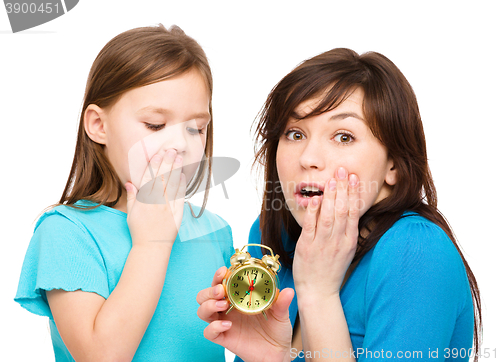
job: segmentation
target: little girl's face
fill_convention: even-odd
[[[393,162],[388,157],[387,150],[373,134],[365,122],[362,107],[364,93],[359,87],[354,93],[336,108],[322,114],[298,121],[294,119],[289,120],[278,144],[276,160],[279,179],[288,207],[296,220],[301,226],[309,199],[301,195],[301,189],[306,185],[317,187],[322,192],[328,180],[336,175],[336,170],[340,167],[345,168],[349,174],[355,173],[359,178],[359,186],[361,202],[358,206],[362,215],[374,204],[390,194],[391,187],[395,182],[396,171],[392,170]],[[295,111],[300,116],[310,113],[320,99],[313,99],[300,104]]]
[[[106,120],[104,124],[107,139],[105,147],[105,152],[123,184],[130,180],[139,189],[150,158],[161,150],[175,149],[178,155],[182,156],[182,171],[185,175],[187,183],[193,177],[203,156],[206,143],[206,136],[207,126],[210,121],[209,104],[209,94],[206,84],[198,71],[192,70],[173,78],[131,90],[125,93],[105,114]]]

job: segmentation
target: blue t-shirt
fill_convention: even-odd
[[[340,296],[351,339],[353,350],[357,352],[357,361],[403,360],[434,361],[468,361],[468,357],[462,358],[472,346],[474,317],[472,297],[465,268],[457,249],[444,231],[435,224],[415,213],[405,213],[380,239],[376,245],[360,261],[341,290]],[[292,269],[284,267],[279,272],[281,288],[294,288]],[[250,230],[249,243],[261,243],[258,217]],[[298,309],[296,296],[289,307],[290,321],[295,324]],[[293,250],[293,242],[284,234],[283,242],[286,251]],[[289,353],[295,361],[304,361],[302,350]],[[261,249],[257,247],[248,247],[252,257],[262,257]],[[322,357],[335,356],[335,352],[327,349],[318,352]],[[235,361],[242,361],[237,356]]]
[[[61,289],[68,291],[79,290],[96,293],[107,299],[118,283],[132,245],[132,241],[126,219],[128,214],[103,205],[93,210],[79,210],[66,206],[58,206],[42,215],[37,223],[24,260],[15,301],[32,313],[48,317],[56,361],[74,361],[59,335],[46,298],[46,290]],[[224,348],[205,339],[202,333],[207,324],[197,317],[196,294],[210,285],[216,270],[223,265],[229,266],[229,259],[234,252],[230,227],[223,219],[207,210],[197,219],[192,216],[187,202],[184,208],[182,223],[171,253],[163,289],[156,310],[132,361],[224,361]],[[200,209],[193,205],[193,211],[197,215]],[[78,204],[86,203],[79,200]]]

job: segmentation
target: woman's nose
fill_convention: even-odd
[[[299,157],[299,162],[302,168],[307,169],[314,169],[323,170],[325,166],[325,157],[327,157],[326,151],[322,148],[319,142],[312,141],[308,141],[305,145]]]

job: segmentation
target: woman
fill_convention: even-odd
[[[247,361],[338,358],[363,361],[384,358],[442,360],[477,354],[481,321],[479,292],[474,276],[460,250],[450,227],[437,208],[436,193],[427,161],[425,138],[415,95],[407,80],[395,65],[383,55],[372,52],[360,55],[348,49],[334,49],[304,62],[282,79],[267,98],[257,129],[262,145],[255,159],[265,166],[265,191],[261,213],[251,230],[249,242],[261,242],[282,256],[281,285],[295,289],[296,300],[289,289],[282,290],[268,321],[261,317],[249,317],[236,313],[222,314],[227,307],[220,285],[224,270],[214,277],[213,288],[201,291],[198,296],[200,318],[210,323],[204,332],[207,338],[226,347]],[[262,256],[260,247],[249,250],[254,257]],[[473,338],[476,349],[471,350]]]

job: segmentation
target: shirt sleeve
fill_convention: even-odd
[[[357,353],[358,361],[378,361],[382,358],[389,358],[398,360],[445,361],[445,350],[449,345],[458,317],[469,304],[470,292],[468,281],[463,263],[454,245],[444,231],[436,225],[425,221],[406,221],[394,226],[379,242],[374,249],[366,286],[365,302],[365,336],[362,350]],[[470,339],[472,347],[472,330],[470,330]]]
[[[105,298],[109,298],[109,289],[105,264],[97,244],[83,226],[59,212],[52,210],[51,212],[44,214],[38,222],[26,253],[20,276],[17,293],[14,300],[30,312],[53,319],[44,291],[55,289],[61,289],[69,291],[81,290],[87,292],[94,292]]]

